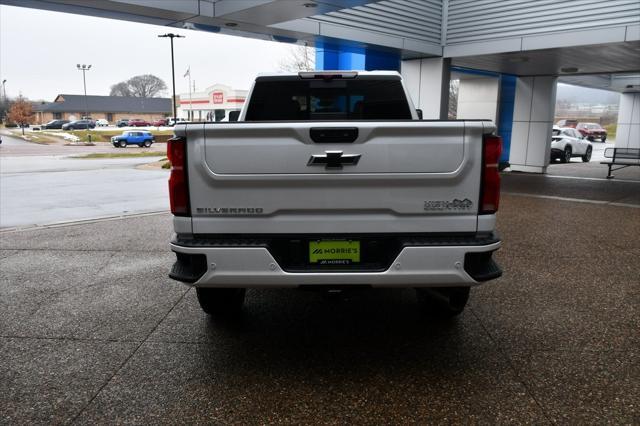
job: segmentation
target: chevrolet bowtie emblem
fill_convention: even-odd
[[[345,165],[356,165],[361,157],[361,154],[345,154],[341,151],[325,151],[324,155],[320,154],[311,156],[307,164],[308,166],[323,165],[328,169],[341,169]]]

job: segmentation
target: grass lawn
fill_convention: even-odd
[[[610,124],[603,127],[607,130],[607,138],[610,139],[615,139],[617,131],[617,123],[613,123],[615,124]]]
[[[85,130],[73,130],[64,132],[77,136],[83,142],[88,142],[89,140],[88,136],[91,135],[91,142],[110,142],[111,137],[122,134],[123,131],[114,130],[106,131],[99,131],[93,130],[89,131]],[[154,135],[156,142],[165,142],[174,135],[172,130],[163,130],[161,131],[149,131]]]
[[[25,133],[23,137],[21,130],[10,130],[11,135],[18,138],[34,143],[41,144],[46,144],[58,142],[58,139],[49,135],[45,135],[34,132]]]
[[[83,159],[93,159],[116,158],[124,158],[147,157],[166,157],[166,153],[162,152],[144,151],[146,152],[136,152],[132,153],[124,152],[102,153],[93,153],[80,156],[74,156],[70,158]]]

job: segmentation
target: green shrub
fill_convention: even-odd
[[[607,138],[609,139],[614,138],[615,140],[617,128],[617,123],[613,123],[611,124],[605,125],[604,127],[607,131]]]

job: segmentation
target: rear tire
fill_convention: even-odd
[[[421,309],[427,315],[438,318],[450,318],[459,315],[464,309],[469,299],[470,287],[435,287],[433,288],[415,288],[416,294]]]
[[[561,158],[561,162],[564,163],[568,163],[571,161],[572,153],[572,149],[570,146],[566,146],[564,150],[563,154]]]
[[[197,287],[196,291],[199,304],[204,312],[215,317],[229,317],[237,315],[241,312],[245,297],[246,289],[242,288],[203,288]]]
[[[581,157],[583,162],[589,162],[591,158],[592,154],[592,148],[590,147],[588,147],[586,153]]]
[[[602,137],[601,140],[602,143],[605,143],[607,139],[607,137]]]

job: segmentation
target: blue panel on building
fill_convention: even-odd
[[[499,116],[497,126],[498,127],[497,131],[503,140],[503,148],[500,162],[508,162],[509,158],[513,120],[516,85],[517,77],[512,75],[502,74],[500,78]]]
[[[316,44],[316,70],[391,70],[400,71],[401,58],[398,52],[375,50],[355,45],[329,43],[319,40]]]

